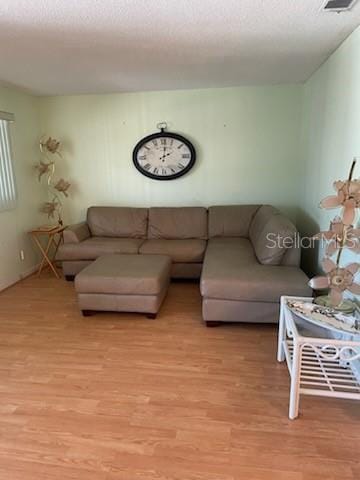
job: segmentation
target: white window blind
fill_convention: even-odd
[[[0,211],[8,210],[16,207],[16,190],[12,157],[10,138],[10,122],[14,120],[13,115],[5,112],[0,112]]]

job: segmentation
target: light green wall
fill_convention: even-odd
[[[40,99],[43,131],[64,141],[64,167],[62,171],[74,184],[68,210],[69,221],[77,221],[84,218],[87,207],[94,204],[143,206],[160,205],[201,205],[243,203],[271,203],[283,209],[294,218],[299,192],[299,136],[301,116],[301,86],[283,86],[279,87],[254,87],[104,95],[52,97]],[[192,140],[198,153],[198,159],[195,168],[185,176],[176,180],[165,182],[154,181],[141,175],[132,165],[132,150],[140,138],[156,131],[156,124],[161,121],[167,121],[171,131],[183,134]]]
[[[44,222],[44,218],[38,213],[44,192],[37,185],[34,166],[38,157],[37,141],[39,136],[39,110],[38,99],[13,89],[0,87],[0,110],[15,113],[15,122],[11,124],[11,133],[18,198],[17,207],[11,211],[0,212],[0,290],[17,281],[24,275],[31,272],[38,259],[35,253],[27,231],[35,225]],[[22,248],[25,253],[25,260],[21,262],[19,253]]]
[[[38,260],[26,233],[33,226],[48,220],[37,212],[45,193],[36,182],[33,167],[39,157],[37,144],[40,134],[49,134],[64,141],[63,155],[58,172],[73,183],[66,213],[69,222],[84,219],[86,208],[91,204],[116,205],[201,205],[243,203],[271,203],[278,206],[296,220],[303,233],[312,233],[326,227],[333,212],[325,212],[318,209],[319,200],[330,193],[333,180],[346,177],[353,156],[360,155],[360,27],[315,74],[304,86],[253,87],[125,94],[36,98],[8,88],[0,88],[0,110],[15,112],[16,118],[12,131],[19,200],[17,210],[0,213],[0,289],[30,271]],[[194,143],[198,153],[197,166],[188,175],[175,181],[157,182],[140,175],[132,164],[131,154],[134,146],[141,137],[154,132],[159,121],[167,121],[171,130],[188,136]],[[308,270],[314,270],[318,255],[307,255]],[[25,249],[26,261],[20,262],[19,249]]]
[[[332,185],[334,181],[347,178],[353,157],[358,157],[358,164],[354,174],[360,177],[360,26],[304,85],[302,154],[303,172],[301,179],[302,187],[299,205],[298,223],[303,234],[312,234],[320,229],[328,229],[330,219],[334,217],[336,211],[325,211],[318,208],[319,203],[322,198],[333,193]],[[312,271],[317,270],[319,255],[315,252],[304,252],[306,270]]]

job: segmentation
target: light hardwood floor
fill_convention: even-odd
[[[289,381],[286,366],[276,363],[276,327],[240,324],[208,329],[202,323],[199,289],[197,284],[173,284],[157,320],[150,320],[141,315],[103,314],[83,319],[78,312],[72,283],[45,276],[40,279],[31,277],[0,294],[0,480],[259,480],[360,479],[360,406],[355,402],[306,397],[301,404],[302,416],[294,422],[287,419]]]

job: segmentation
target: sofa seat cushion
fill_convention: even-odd
[[[210,239],[204,261],[201,282],[201,293],[203,297],[208,298],[242,301],[267,302],[279,302],[280,295],[289,295],[302,296],[311,295],[311,291],[307,285],[308,278],[298,267],[263,265],[257,261],[251,242],[246,239],[222,238],[224,239]]]
[[[234,269],[242,268],[247,265],[256,265],[258,264],[252,244],[248,238],[238,238],[234,237],[228,238],[224,237],[223,237],[209,239],[205,259],[209,256],[212,263],[220,267],[224,262],[229,265],[234,264]]]
[[[206,241],[199,239],[182,239],[178,240],[158,239],[148,239],[140,246],[140,254],[159,254],[168,255],[174,263],[193,263],[202,262],[206,247]]]
[[[106,254],[135,254],[139,253],[139,248],[144,241],[143,239],[125,238],[92,237],[79,243],[61,245],[58,251],[57,258],[59,260],[65,261],[76,260],[95,260],[100,256]]]
[[[171,262],[170,258],[166,256],[154,255],[103,255],[79,273],[75,279],[75,288],[78,294],[133,295],[139,296],[144,295],[157,295],[163,291],[168,285],[170,276]]]

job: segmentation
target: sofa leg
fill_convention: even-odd
[[[149,319],[156,319],[157,315],[157,313],[149,313],[145,315],[147,316],[146,317]]]
[[[65,275],[65,277],[66,281],[71,282],[73,282],[75,278],[75,275]]]
[[[206,321],[206,325],[208,328],[212,328],[220,326],[223,323],[219,321]]]
[[[94,311],[90,310],[82,310],[82,314],[84,317],[88,317],[94,315],[95,313]]]

